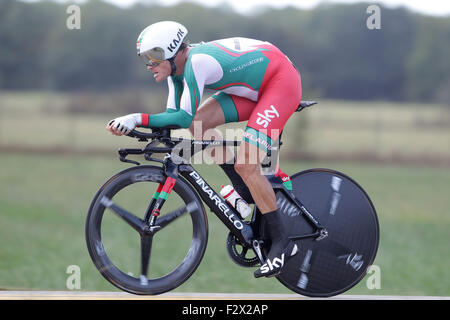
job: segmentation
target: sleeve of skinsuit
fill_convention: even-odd
[[[168,80],[169,86],[169,92],[167,109],[165,112],[148,116],[148,122],[143,121],[142,127],[163,127],[173,125],[179,126],[181,128],[189,128],[194,118],[197,109],[200,103],[205,83],[206,76],[205,72],[202,72],[200,67],[201,65],[199,57],[197,55],[193,55],[191,59],[188,59],[185,68],[183,81],[183,85],[172,79]],[[176,98],[180,96],[182,97],[180,99]]]
[[[183,81],[181,77],[169,77],[167,81],[168,81],[168,85],[169,91],[167,102],[166,111],[161,113],[155,114],[142,114],[142,127],[164,127],[172,125],[178,126],[182,128],[188,128],[193,120],[180,109],[180,101],[183,90]]]
[[[171,76],[167,78],[169,92],[167,102],[167,110],[165,111],[178,111],[180,108],[180,103],[181,95],[183,91],[183,77],[177,76]]]

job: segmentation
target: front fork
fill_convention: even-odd
[[[156,220],[160,213],[160,211],[176,183],[176,179],[172,177],[167,177],[164,184],[160,183],[156,191],[153,195],[152,199],[146,211],[144,221],[148,224],[149,228],[154,227]]]

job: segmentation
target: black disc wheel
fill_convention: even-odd
[[[339,172],[327,169],[312,169],[295,174],[291,178],[294,196],[304,205],[307,210],[327,231],[327,235],[320,240],[316,237],[296,241],[299,250],[297,254],[287,261],[282,273],[277,277],[280,282],[290,289],[303,295],[315,297],[326,297],[336,295],[348,290],[361,281],[374,261],[377,252],[379,240],[379,227],[377,215],[374,206],[365,191],[354,180]],[[312,234],[316,231],[303,215],[281,191],[276,192],[278,208],[282,213],[282,219],[291,237]]]
[[[111,283],[122,290],[135,294],[152,295],[169,291],[177,287],[189,278],[199,265],[206,249],[208,234],[206,214],[202,203],[195,191],[182,177],[178,177],[175,186],[163,206],[154,226],[150,228],[148,222],[148,210],[153,198],[158,196],[157,188],[167,180],[162,168],[154,166],[138,166],[123,171],[108,180],[98,191],[91,204],[86,221],[85,233],[88,250],[95,265],[101,274]]]

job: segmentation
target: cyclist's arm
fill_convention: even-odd
[[[177,101],[176,96],[181,94],[178,108],[175,102],[175,108],[168,106],[166,112],[157,114],[143,115],[142,127],[163,127],[173,125],[178,126],[181,128],[189,128],[194,118],[197,109],[200,103],[202,97],[206,76],[205,72],[202,72],[200,68],[201,64],[198,58],[195,55],[187,61],[184,74],[183,87],[177,90],[175,83],[174,84],[173,93],[170,93],[170,84],[169,87],[169,93],[168,102]]]
[[[183,90],[183,77],[177,76],[171,76],[167,78],[168,87],[169,91],[168,96],[166,107],[167,111],[173,112],[174,111],[178,111],[180,108],[180,103],[181,97]]]
[[[163,127],[173,125],[178,126],[182,128],[188,128],[194,118],[188,114],[180,109],[181,99],[184,88],[183,77],[178,76],[172,77],[167,78],[169,91],[167,102],[166,111],[161,113],[155,114],[142,114],[142,127]]]

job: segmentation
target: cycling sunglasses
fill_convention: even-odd
[[[151,67],[155,67],[157,66],[165,60],[160,60],[152,57],[148,52],[146,52],[139,55],[146,65]]]

